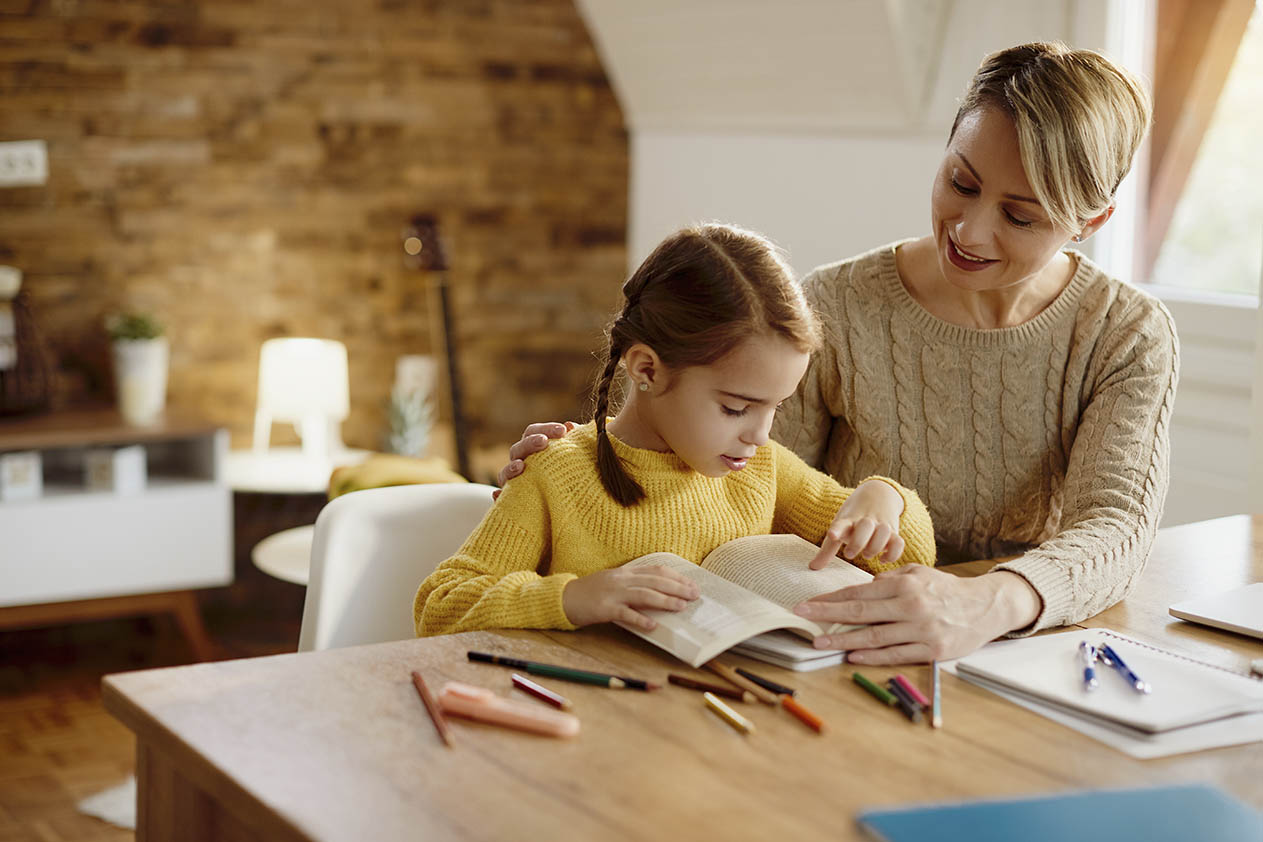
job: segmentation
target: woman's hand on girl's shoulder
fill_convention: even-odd
[[[525,465],[524,461],[527,456],[543,451],[547,447],[551,440],[560,438],[578,426],[574,421],[563,422],[546,422],[529,424],[525,429],[520,440],[511,446],[509,452],[510,461],[501,468],[497,476],[497,484],[502,487],[511,479],[522,473]],[[498,498],[500,492],[498,488],[493,493],[493,499]]]
[[[899,520],[904,508],[903,498],[890,484],[881,480],[867,480],[859,485],[843,503],[821,542],[821,550],[808,565],[813,570],[823,568],[834,558],[840,555],[847,560],[881,557],[886,562],[896,562],[903,554],[905,543],[899,532]]]

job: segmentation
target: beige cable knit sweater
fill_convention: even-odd
[[[918,492],[932,513],[941,563],[1022,554],[998,567],[1022,575],[1042,596],[1043,608],[1035,623],[1020,633],[1077,622],[1108,608],[1126,595],[1143,569],[1158,524],[1168,484],[1168,428],[1178,376],[1178,343],[1172,317],[1157,299],[1109,277],[1080,253],[1070,252],[1078,267],[1064,291],[1036,318],[1016,327],[981,331],[952,324],[931,315],[906,291],[895,268],[896,242],[845,261],[820,267],[803,280],[805,292],[823,321],[825,344],[815,355],[797,393],[779,411],[772,436],[846,485],[869,474],[887,475]]]

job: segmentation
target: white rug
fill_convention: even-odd
[[[78,810],[85,814],[99,818],[121,828],[135,830],[136,824],[137,783],[133,774],[121,783],[82,800],[76,805]]]

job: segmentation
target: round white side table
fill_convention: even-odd
[[[305,525],[284,530],[268,536],[257,543],[251,550],[251,558],[256,567],[266,573],[282,580],[301,585],[308,583],[311,550],[314,536],[314,525]]]

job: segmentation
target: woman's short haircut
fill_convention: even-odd
[[[972,79],[959,107],[952,128],[952,136],[963,117],[981,107],[996,107],[1011,118],[1016,128],[1022,165],[1035,193],[1053,223],[1073,233],[1109,207],[1151,122],[1150,96],[1136,76],[1097,52],[1072,49],[1059,42],[1036,42],[1017,46],[986,56]]]

